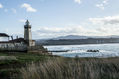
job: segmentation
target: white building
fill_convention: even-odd
[[[10,36],[4,33],[0,33],[0,52],[5,51],[26,51],[28,47],[32,47],[35,46],[35,40],[32,40],[32,34],[31,29],[31,25],[30,25],[28,20],[27,20],[25,25],[24,26],[24,38],[19,38],[13,39],[13,37],[10,38],[13,40],[9,40],[9,38]]]
[[[8,42],[9,40],[9,35],[8,35],[4,33],[0,33],[0,42]]]

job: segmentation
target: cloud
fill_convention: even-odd
[[[105,8],[103,4],[96,4],[96,8],[97,7],[101,9],[104,10]]]
[[[89,21],[93,23],[94,24],[105,24],[103,25],[112,24],[110,25],[114,24],[113,25],[119,24],[119,15],[115,16],[109,16],[101,18],[89,18]]]
[[[107,5],[109,0],[103,0],[102,3],[96,4],[96,8],[97,7],[101,9],[104,10],[106,5]]]
[[[19,22],[25,23],[27,21],[24,19],[20,19]]]
[[[106,36],[107,35],[118,35],[119,33],[119,28],[116,26],[110,26],[106,27],[101,27],[96,29],[99,33],[100,31],[100,35]]]
[[[110,26],[112,25],[104,26],[100,26],[96,28],[89,28],[85,27],[78,25],[80,26],[74,26],[60,27],[51,27],[53,28],[49,27],[51,28],[47,27],[40,27],[36,30],[33,31],[33,35],[34,37],[39,39],[42,38],[53,38],[61,36],[72,35],[77,35],[92,36],[101,36],[114,35],[118,35],[119,34],[119,30],[118,26]]]
[[[102,17],[98,18],[89,18],[89,21],[94,24],[90,24],[89,22],[88,26],[92,26],[90,27],[86,27],[87,25],[82,25],[84,26],[80,25],[71,25],[64,27],[50,27],[50,28],[46,26],[47,27],[37,27],[39,28],[33,31],[33,35],[36,35],[33,37],[47,38],[51,38],[60,36],[73,35],[78,35],[93,36],[101,36],[114,35],[118,35],[119,33],[119,26],[118,28],[119,24],[119,15],[115,15],[117,16],[107,16],[100,18]]]
[[[25,3],[21,5],[21,7],[26,9],[27,12],[36,12],[38,11],[34,8],[32,8],[30,4]]]
[[[73,0],[76,2],[80,4],[81,2],[81,0]]]
[[[83,28],[85,27],[78,25],[80,26],[74,26],[60,27],[51,27],[53,28],[45,27],[39,27],[37,30],[33,31],[33,35],[36,35],[33,37],[47,38],[51,38],[60,36],[73,35],[90,35],[88,36],[95,35],[100,35],[98,31],[96,29],[92,29],[90,30],[86,28]]]
[[[3,6],[0,2],[0,8],[3,8]]]

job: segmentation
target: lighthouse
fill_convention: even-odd
[[[31,39],[33,38],[32,37],[31,26],[30,24],[28,20],[27,20],[24,26],[24,39],[26,42],[28,47],[29,46],[35,46],[35,41]]]

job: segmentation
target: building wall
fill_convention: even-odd
[[[21,43],[0,43],[0,48],[4,47],[2,48],[7,47],[12,47],[23,46],[27,46],[25,44]]]
[[[0,43],[0,52],[3,51],[10,51],[8,52],[13,51],[15,52],[16,51],[22,51],[22,52],[27,50],[27,45],[23,43]]]
[[[24,39],[27,40],[32,40],[32,37],[31,28],[28,28],[28,27],[24,29]]]
[[[24,40],[26,40],[28,44],[28,46],[35,46],[35,41],[32,40],[32,34],[31,29],[31,25],[25,25],[24,28]]]
[[[9,41],[8,37],[0,37],[0,41]]]
[[[35,41],[31,40],[29,42],[29,46],[35,46]]]

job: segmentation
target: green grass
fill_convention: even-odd
[[[34,61],[42,61],[50,57],[51,56],[45,55],[36,54],[22,53],[13,54],[9,54],[5,53],[7,54],[3,53],[0,53],[0,56],[14,56],[18,59],[16,60],[14,60],[19,63],[24,63]],[[10,63],[15,62],[11,60],[11,61],[5,61],[2,63],[0,64],[5,64],[3,63],[9,62],[7,63],[12,62]]]
[[[17,60],[0,60],[0,78],[4,79],[8,79],[14,75],[16,71],[18,73],[20,68],[23,67],[27,66],[25,65],[32,62],[37,62],[41,61],[42,62],[47,60],[47,59],[52,57],[53,56],[43,55],[38,54],[26,53],[13,53],[15,54],[11,53],[13,54],[5,53],[0,53],[0,56],[15,56]],[[18,79],[17,77],[16,79]]]
[[[47,55],[36,54],[28,53],[17,53],[13,54],[5,53],[0,53],[0,56],[15,56],[16,58],[16,60],[0,60],[0,79],[2,78],[3,79],[119,79],[119,57],[109,58],[67,58],[55,56]]]

